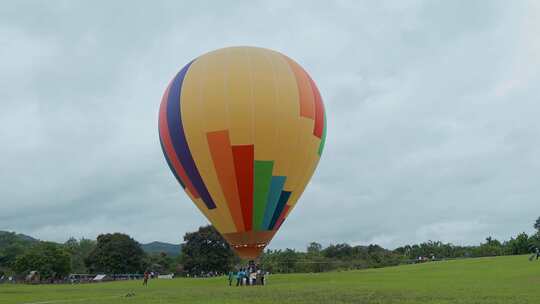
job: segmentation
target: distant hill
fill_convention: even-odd
[[[176,256],[180,255],[181,245],[173,244],[162,242],[155,241],[150,243],[145,244],[141,244],[142,247],[145,252],[150,253],[159,253],[163,252],[170,256]]]
[[[178,256],[180,253],[181,245],[155,241],[150,243],[145,244],[141,244],[141,246],[146,253],[159,253],[164,252],[170,256]],[[39,240],[30,236],[23,234],[19,234],[14,232],[4,231],[0,231],[0,248],[6,246],[15,242],[18,242],[29,246],[39,241]]]
[[[23,234],[18,234],[13,232],[5,231],[0,231],[0,247],[5,246],[12,243],[16,241],[26,244],[32,244],[39,241],[39,240],[27,235]]]

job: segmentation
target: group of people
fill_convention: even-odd
[[[251,265],[245,268],[240,268],[238,271],[234,272],[233,271],[229,272],[228,278],[229,286],[233,285],[234,280],[236,280],[236,286],[246,286],[261,285],[265,285],[265,276],[266,276],[265,272],[256,265]]]

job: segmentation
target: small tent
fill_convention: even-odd
[[[97,282],[101,282],[106,280],[107,278],[108,277],[104,274],[99,274],[95,276],[92,280],[92,281]]]
[[[38,271],[30,271],[28,275],[26,276],[25,281],[27,283],[39,283],[40,281],[40,276]]]

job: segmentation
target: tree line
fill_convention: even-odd
[[[175,272],[175,267],[177,263],[174,258],[162,253],[149,254],[144,252],[140,244],[128,235],[120,233],[104,234],[98,236],[96,240],[82,239],[78,240],[73,238],[62,244],[52,242],[35,240],[23,238],[12,232],[1,232],[0,237],[0,277],[13,276],[20,280],[31,271],[38,271],[42,280],[52,281],[65,279],[69,274],[139,274],[148,269],[158,272],[165,273]]]
[[[218,232],[211,226],[204,226],[193,232],[189,232],[184,235],[180,255],[174,257],[163,253],[146,253],[138,242],[126,234],[116,233],[99,235],[96,240],[82,239],[78,240],[73,238],[62,244],[25,238],[14,233],[0,232],[0,277],[11,276],[23,277],[30,271],[38,271],[43,280],[59,280],[72,273],[85,274],[131,274],[152,271],[159,273],[172,273],[185,276],[198,276],[223,274],[235,269],[241,262]],[[477,246],[462,246],[436,241],[429,241],[418,244],[406,245],[390,250],[375,244],[364,246],[353,246],[346,243],[332,244],[325,247],[316,242],[310,243],[304,251],[291,249],[266,250],[257,262],[267,271],[274,273],[315,272],[383,267],[428,260],[527,254],[540,246],[540,218],[533,224],[537,232],[531,235],[521,233],[507,241],[500,241],[490,237]]]
[[[336,270],[345,270],[386,267],[409,263],[415,263],[435,260],[510,255],[518,255],[532,253],[536,247],[540,247],[540,232],[529,236],[525,233],[521,233],[507,241],[501,242],[489,236],[482,244],[475,246],[460,246],[438,241],[429,241],[418,244],[408,245],[389,250],[376,245],[360,246],[353,246],[345,243],[329,245],[324,249],[319,243],[313,242],[308,245],[306,251],[296,251],[291,249],[279,250],[267,250],[263,256],[261,262],[268,271],[282,273],[305,272],[322,272]]]
[[[372,244],[365,246],[353,246],[346,243],[332,244],[326,247],[316,242],[309,243],[305,251],[290,249],[267,250],[263,253],[258,262],[267,271],[275,273],[316,272],[384,267],[397,265],[405,263],[420,262],[431,260],[510,255],[518,255],[530,253],[540,246],[540,216],[534,224],[536,232],[529,236],[524,232],[506,241],[500,241],[490,237],[480,244],[475,246],[462,246],[436,241],[429,241],[418,244],[407,245],[399,247],[393,250],[386,249],[376,244]],[[220,272],[224,273],[235,269],[240,261],[213,227],[205,226],[195,232],[186,234],[180,261],[183,274],[198,275],[210,272]]]

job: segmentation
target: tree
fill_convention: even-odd
[[[215,272],[225,273],[231,270],[240,261],[226,242],[213,226],[208,226],[200,227],[197,232],[186,233],[184,237],[185,242],[182,246],[181,257],[181,261],[185,271],[191,274],[199,274],[203,272],[217,271]]]
[[[523,232],[518,235],[515,239],[511,238],[506,244],[508,248],[508,253],[513,255],[529,253],[531,249],[531,245],[529,241],[529,238],[527,234]]]
[[[287,273],[291,272],[295,272],[296,263],[298,258],[297,257],[298,255],[295,250],[287,248],[285,251],[281,252],[280,257],[280,265],[284,268],[282,272],[286,272]]]
[[[18,274],[26,274],[30,271],[38,271],[42,279],[61,278],[69,274],[71,270],[70,257],[68,253],[62,246],[51,242],[40,242],[33,246],[25,253],[17,257],[14,268]]]
[[[5,246],[1,248],[0,249],[0,268],[12,269],[14,267],[16,260],[17,257],[22,255],[27,249],[23,244],[17,243],[12,243],[10,244]]]
[[[490,246],[494,246],[499,247],[501,246],[501,242],[496,239],[494,239],[490,236],[486,238],[486,244]]]
[[[534,251],[535,248],[540,248],[540,230],[539,232],[535,234],[530,236],[529,241],[531,251]]]
[[[474,257],[496,256],[503,255],[504,253],[504,249],[501,245],[500,242],[490,237],[486,238],[486,243],[485,243],[480,244],[480,246],[475,247],[472,252]]]
[[[126,234],[115,233],[113,234],[102,234],[97,237],[97,243],[95,247],[89,254],[85,260],[85,264],[89,271],[94,273],[99,272],[109,274],[132,273],[139,273],[144,271],[146,266],[144,262],[145,254],[140,245],[140,244]]]
[[[308,245],[307,249],[307,253],[311,255],[320,255],[322,250],[322,245],[316,242],[312,242]]]
[[[160,253],[156,253],[148,254],[146,258],[146,263],[148,266],[149,270],[159,273],[175,273],[177,264],[175,263],[175,259],[169,256],[164,252]]]
[[[76,240],[75,238],[70,238],[64,245],[64,246],[71,256],[71,267],[73,272],[78,273],[84,273],[89,272],[84,262],[96,246],[96,241],[87,239]]]
[[[13,268],[17,257],[22,255],[24,253],[38,241],[34,240],[22,235],[11,232],[0,231],[0,269],[4,269],[9,273]]]
[[[534,224],[534,227],[538,232],[540,235],[540,217],[538,217],[538,218]]]
[[[352,248],[349,244],[343,243],[342,244],[330,245],[322,251],[323,255],[328,258],[344,259],[348,259],[352,257],[352,252],[353,252]]]

